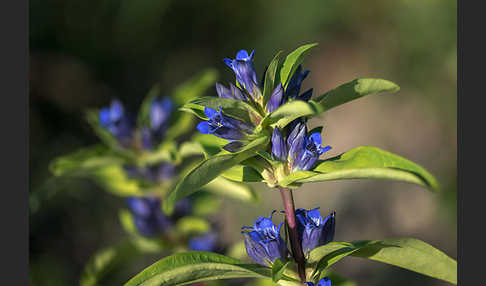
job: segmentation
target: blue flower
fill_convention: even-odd
[[[216,89],[217,93],[220,98],[225,98],[239,100],[243,101],[247,101],[247,97],[246,96],[241,89],[235,86],[234,84],[230,83],[230,89],[229,89],[218,83],[216,83]]]
[[[287,138],[288,154],[288,161],[292,166],[297,159],[300,158],[305,146],[305,137],[307,133],[307,129],[306,124],[302,122],[298,122],[289,134]]]
[[[120,101],[115,99],[111,102],[110,107],[102,108],[99,113],[99,121],[101,126],[109,131],[114,137],[118,139],[120,143],[124,146],[128,146],[132,138],[134,130],[134,123],[131,117],[125,111],[123,106]]]
[[[160,204],[162,202],[158,199],[145,197],[141,198],[135,197],[128,197],[126,200],[128,206],[133,216],[136,228],[142,235],[150,237],[155,235],[164,231],[171,226],[172,223],[169,217],[168,217],[162,213]]]
[[[217,247],[218,240],[218,236],[216,233],[212,232],[208,232],[208,233],[195,237],[191,238],[189,241],[189,249],[191,250],[204,251],[213,252]]]
[[[240,140],[246,138],[248,134],[253,133],[253,126],[249,124],[234,118],[224,115],[222,112],[221,106],[219,111],[206,107],[205,108],[205,113],[209,120],[202,122],[198,124],[197,128],[201,133],[206,134],[212,134],[221,138],[231,140]]]
[[[269,112],[270,113],[277,109],[283,103],[284,99],[284,92],[281,82],[273,91],[268,102],[266,108],[268,113]]]
[[[307,100],[303,99],[303,98],[298,96],[300,92],[302,82],[306,78],[310,71],[308,70],[302,72],[302,67],[300,64],[290,80],[286,89],[286,97],[289,99],[300,99],[305,101],[309,100],[312,93],[312,88],[310,91],[310,96],[309,94],[305,95],[304,99],[305,98],[309,97]],[[303,95],[307,93],[309,93],[308,89]]]
[[[237,80],[241,87],[246,89],[249,94],[255,98],[259,96],[260,91],[258,85],[257,76],[253,65],[253,61],[254,51],[252,51],[250,56],[246,50],[241,50],[236,54],[236,58],[234,59],[225,58],[223,61],[234,71]]]
[[[157,98],[153,100],[150,106],[149,117],[150,121],[150,126],[148,127],[146,126],[142,127],[142,146],[146,149],[150,150],[156,145],[160,143],[169,125],[170,119],[171,114],[173,110],[173,105],[172,101],[168,96],[163,98]]]
[[[320,280],[319,281],[317,285],[318,286],[331,286],[331,280],[328,278],[326,277]],[[316,285],[312,282],[306,282],[308,286],[314,286]]]
[[[273,131],[271,140],[272,146],[272,154],[274,158],[281,161],[285,161],[287,157],[288,152],[287,149],[287,144],[285,141],[285,139],[282,134],[278,128],[279,127],[275,127]]]
[[[295,160],[293,164],[293,170],[308,170],[312,168],[318,159],[320,155],[330,150],[331,146],[322,147],[321,144],[322,142],[320,133],[313,133],[308,137],[304,137],[304,141],[303,150]]]
[[[241,231],[244,236],[244,241],[247,253],[256,263],[263,265],[270,265],[278,258],[284,260],[288,257],[288,252],[286,244],[280,235],[280,229],[283,223],[280,223],[278,227],[273,224],[272,220],[272,216],[275,211],[273,211],[269,218],[261,217],[256,220],[253,227],[244,227],[241,229],[247,229],[250,231]]]
[[[335,212],[333,212],[324,219],[321,216],[318,208],[307,210],[301,208],[301,209],[296,210],[297,225],[301,240],[304,253],[307,253],[311,250],[319,246],[321,246],[330,242],[333,240],[335,229]]]

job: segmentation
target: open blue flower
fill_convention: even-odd
[[[203,251],[214,252],[217,247],[218,241],[218,237],[217,233],[213,232],[209,232],[202,235],[194,237],[189,240],[189,249],[192,250]]]
[[[252,51],[250,56],[246,50],[241,50],[236,54],[236,58],[234,59],[225,58],[223,61],[234,71],[237,80],[241,87],[245,88],[249,94],[256,98],[259,91],[257,76],[253,65],[253,61],[254,51]]]
[[[308,137],[304,137],[303,149],[295,160],[293,164],[293,170],[308,170],[312,168],[318,159],[320,155],[330,150],[332,146],[328,146],[322,147],[321,144],[322,144],[321,135],[318,133],[313,133]]]
[[[99,113],[99,122],[101,126],[109,131],[114,137],[118,139],[123,146],[127,146],[132,138],[134,131],[134,123],[130,115],[126,113],[124,108],[122,104],[119,100],[115,99],[111,102],[110,107],[102,108]]]
[[[205,113],[209,120],[202,122],[198,124],[197,128],[201,133],[206,134],[212,134],[221,138],[231,140],[240,140],[246,138],[248,134],[253,133],[253,126],[249,124],[234,118],[227,116],[222,113],[222,107],[219,111],[206,107],[205,108]]]
[[[319,281],[317,285],[318,286],[331,286],[331,280],[327,277],[325,277],[320,280]],[[314,286],[316,285],[312,282],[306,282],[308,286]]]
[[[307,210],[301,208],[301,209],[296,210],[296,214],[298,230],[302,244],[302,248],[305,254],[317,247],[328,243],[332,241],[334,237],[335,227],[335,211],[329,215],[324,219],[321,216],[318,208]]]
[[[245,247],[248,255],[257,263],[263,265],[270,265],[278,258],[284,260],[288,257],[288,250],[285,242],[280,235],[280,229],[283,223],[280,223],[278,227],[271,222],[274,211],[268,218],[264,217],[261,217],[256,220],[253,227],[243,227],[244,231],[243,231]]]

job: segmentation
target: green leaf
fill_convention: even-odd
[[[322,161],[311,171],[319,173],[319,174],[301,179],[298,175],[293,178],[286,178],[285,184],[291,184],[293,179],[299,183],[326,181],[330,180],[353,179],[386,179],[403,181],[418,184],[426,187],[432,190],[438,190],[439,186],[435,178],[426,170],[417,164],[402,157],[380,149],[380,148],[369,146],[360,146],[338,156]],[[304,173],[306,175],[311,173]]]
[[[369,94],[384,92],[396,92],[400,90],[400,87],[396,84],[388,80],[372,78],[359,78],[344,84],[322,95],[315,99],[316,102],[321,105],[325,112],[335,107]]]
[[[279,259],[277,258],[274,262],[272,266],[272,273],[271,271],[272,280],[273,282],[277,282],[281,279],[282,279],[285,269],[289,266],[290,262],[291,261],[287,261],[284,263]]]
[[[186,105],[191,108],[197,108],[192,104],[199,105],[204,112],[204,107],[211,108],[215,110],[222,108],[224,114],[246,122],[251,122],[255,123],[261,121],[262,117],[253,107],[244,101],[226,98],[222,98],[211,96],[203,96],[205,97],[200,97],[190,102],[191,105]]]
[[[280,73],[280,78],[283,86],[284,86],[285,90],[287,86],[294,73],[299,65],[303,62],[304,58],[310,49],[318,45],[317,43],[310,43],[312,44],[307,44],[300,47],[295,50],[288,55],[283,63]]]
[[[128,178],[128,177],[123,169],[120,165],[110,165],[93,171],[93,179],[99,184],[106,190],[111,192],[116,195],[125,196],[135,196],[143,194],[145,185],[139,181],[135,179]]]
[[[246,202],[257,202],[259,199],[258,193],[254,190],[247,184],[243,184],[226,179],[222,177],[217,177],[209,183],[203,187],[203,189],[215,194],[222,195],[231,198]]]
[[[236,259],[210,252],[191,251],[173,255],[160,260],[145,269],[127,282],[124,286],[149,285],[153,286],[158,285],[170,286],[183,285],[204,281],[234,278],[266,278],[271,277],[271,269],[258,265],[246,264]]]
[[[410,270],[428,276],[457,284],[457,262],[439,250],[428,244],[420,240],[411,238],[395,238],[378,241],[360,241],[354,242],[350,245],[347,243],[334,243],[330,246],[326,245],[317,248],[311,251],[309,255],[309,264],[319,260],[315,271],[322,271],[333,263],[340,259],[349,255],[377,261],[389,264]],[[333,246],[336,249],[332,250]]]
[[[279,82],[279,78],[276,78],[279,76],[278,69],[279,58],[282,52],[283,51],[279,51],[274,57],[270,63],[265,74],[264,84],[263,99],[263,106],[267,106],[266,105],[273,91],[277,84],[275,83]]]
[[[221,173],[237,164],[247,158],[238,154],[229,154],[225,155],[215,156],[201,162],[185,176],[181,179],[175,188],[163,202],[163,208],[166,213],[171,214],[175,203],[179,200],[195,192],[218,176]]]
[[[209,231],[211,227],[207,221],[199,217],[191,216],[186,216],[179,219],[176,224],[176,229],[178,233],[185,234],[194,234],[192,233],[198,234],[205,233]]]
[[[115,165],[123,163],[124,160],[118,156],[113,154],[104,146],[100,144],[80,149],[70,154],[55,158],[49,165],[49,169],[55,176],[59,176],[67,174],[78,174],[88,172],[97,168],[104,167],[110,165]]]
[[[261,182],[263,179],[259,173],[253,168],[249,166],[240,165],[236,165],[227,170],[220,175],[228,179],[239,182]]]
[[[281,106],[264,118],[260,124],[264,127],[270,125],[273,127],[277,127],[282,128],[294,120],[300,117],[317,115],[323,111],[319,105],[312,101],[307,102],[300,100],[293,100]]]

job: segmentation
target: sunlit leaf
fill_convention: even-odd
[[[293,182],[303,183],[308,182],[316,182],[332,180],[351,179],[386,179],[403,181],[418,184],[426,187],[432,190],[437,190],[439,186],[435,178],[426,170],[417,164],[402,157],[372,146],[360,146],[335,157],[322,161],[311,171],[317,173],[313,177],[311,172],[299,172],[286,178],[284,183],[289,184]]]
[[[266,70],[264,82],[263,101],[263,106],[267,106],[266,105],[271,96],[272,92],[277,85],[276,83],[280,81],[279,77],[280,75],[278,72],[278,68],[279,58],[282,51],[279,51],[274,57],[268,66],[267,70]]]
[[[153,286],[158,285],[173,286],[219,279],[238,278],[267,278],[271,277],[271,269],[260,265],[246,264],[236,259],[210,252],[192,251],[173,255],[162,259],[148,267],[127,282],[124,286],[149,285]]]
[[[310,43],[312,44],[307,44],[300,47],[290,53],[286,58],[283,63],[280,73],[280,79],[285,89],[297,68],[303,61],[305,57],[309,50],[317,45],[317,43]]]
[[[314,99],[323,109],[325,112],[335,107],[353,100],[357,99],[366,95],[384,92],[396,92],[400,90],[400,87],[396,84],[388,80],[373,78],[359,78],[344,84]]]
[[[308,262],[313,263],[317,262],[316,271],[321,271],[328,267],[339,260],[349,255],[377,261],[389,264],[403,268],[435,278],[447,281],[454,284],[457,284],[457,262],[446,254],[432,246],[420,240],[411,238],[396,238],[374,241],[359,241],[351,243],[332,243],[316,248],[310,252]]]

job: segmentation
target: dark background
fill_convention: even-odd
[[[310,208],[320,205],[323,212],[337,211],[336,241],[408,236],[422,239],[456,258],[457,225],[456,216],[457,169],[456,164],[456,69],[456,1],[384,1],[363,2],[343,0],[298,2],[294,1],[115,1],[31,0],[29,12],[30,70],[29,74],[30,102],[29,120],[30,130],[30,238],[30,279],[32,285],[76,285],[82,266],[96,250],[120,239],[124,234],[118,222],[117,210],[124,202],[85,180],[51,181],[47,166],[51,159],[98,141],[82,118],[85,108],[106,106],[112,97],[118,97],[134,111],[150,87],[159,80],[169,94],[173,87],[208,66],[219,70],[221,82],[233,81],[233,74],[222,62],[223,57],[233,57],[240,48],[256,50],[255,66],[260,77],[264,67],[279,49],[288,52],[305,43],[319,42],[304,62],[304,68],[312,70],[302,89],[313,87],[315,96],[357,77],[378,77],[392,80],[402,87],[396,95],[371,96],[334,109],[310,124],[324,124],[324,143],[334,146],[327,156],[335,155],[360,145],[374,145],[406,157],[424,166],[437,177],[441,185],[441,193],[433,194],[413,185],[395,182],[375,181],[330,182],[307,185],[295,195],[297,206]],[[386,265],[350,258],[335,265],[337,271],[362,285],[447,285],[442,282]],[[272,209],[280,208],[278,195],[257,184],[261,190],[262,204],[250,207],[227,199],[221,214],[225,222],[224,240],[238,241],[240,225],[249,225],[257,216],[267,215]],[[137,266],[140,270],[151,262],[143,261]]]

